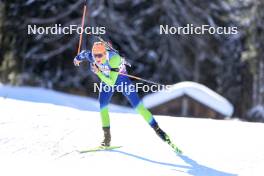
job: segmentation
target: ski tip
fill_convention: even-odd
[[[176,154],[179,155],[183,155],[183,154],[182,150],[181,150],[177,148],[175,151]]]
[[[182,150],[179,149],[175,144],[171,143],[170,145],[173,149],[175,153],[179,155],[183,154]]]
[[[179,155],[182,155],[183,154],[182,150],[175,146],[174,149],[175,153]]]

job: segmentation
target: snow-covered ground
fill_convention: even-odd
[[[13,87],[5,85],[1,85],[1,82],[0,85],[0,97],[28,101],[42,103],[48,103],[58,105],[75,108],[80,110],[97,111],[98,111],[99,107],[99,103],[96,99],[74,95],[64,93],[42,88],[30,87]],[[110,104],[110,110],[114,112],[130,113],[134,113],[133,109],[121,106]]]
[[[99,144],[102,138],[101,124],[99,113],[95,111],[91,111],[65,104],[62,100],[70,101],[68,95],[54,92],[54,98],[59,94],[62,99],[60,104],[51,102],[48,97],[46,102],[31,100],[24,94],[26,101],[21,98],[12,97],[12,95],[2,96],[3,90],[0,86],[0,174],[5,176],[14,175],[35,175],[72,175],[99,176],[103,175],[114,176],[133,176],[137,175],[154,176],[183,176],[187,175],[198,176],[231,176],[235,175],[254,176],[262,176],[264,172],[264,142],[263,138],[264,130],[264,124],[235,121],[227,121],[159,116],[155,117],[160,125],[171,137],[183,151],[184,155],[178,156],[164,143],[160,140],[139,115],[124,113],[111,113],[112,135],[112,145],[122,145],[122,148],[110,151],[80,154],[74,150],[93,147]],[[43,98],[42,89],[39,89],[39,99]],[[16,88],[18,92],[23,93],[22,89]],[[13,88],[5,87],[6,91]]]

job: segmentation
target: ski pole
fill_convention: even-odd
[[[165,86],[164,85],[153,81],[141,78],[136,76],[123,73],[117,72],[121,75],[126,76],[134,79],[148,83],[157,85],[161,86]]]
[[[162,86],[167,86],[163,84],[162,84],[149,80],[142,78],[132,75],[124,73],[122,73],[115,69],[112,69],[110,70],[116,72],[120,75],[127,76],[127,77],[135,79],[141,81],[148,83],[157,85]],[[96,62],[92,63],[95,64],[97,68],[101,71],[106,71],[104,70],[108,71],[108,69],[99,68],[98,64]]]
[[[85,0],[84,8],[83,9],[83,13],[81,25],[82,29],[79,39],[78,52],[77,50],[78,53],[76,54],[79,54],[81,49],[82,43],[83,34],[84,30],[84,23],[87,9],[86,11],[87,7],[87,5],[85,4],[87,4]]]
[[[87,0],[85,0],[85,2],[83,10],[82,21],[81,23],[82,31],[79,38],[79,42],[77,54],[79,54],[81,49],[83,35],[84,29],[84,25],[87,9]],[[162,86],[162,84],[154,82],[154,81],[147,80],[139,77],[123,73],[118,72],[118,74],[132,78],[138,80],[148,83]],[[117,53],[119,53],[118,50],[115,49],[102,39],[100,36],[96,35],[97,38],[102,42],[106,44],[108,48],[109,48]]]

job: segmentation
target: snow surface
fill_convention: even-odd
[[[49,103],[57,105],[65,106],[80,109],[80,110],[99,111],[99,105],[98,100],[91,98],[74,95],[64,93],[52,90],[42,88],[30,87],[14,87],[0,84],[0,97],[8,98],[11,99],[15,99],[34,102],[43,103]],[[130,113],[134,113],[134,110],[131,108],[110,104],[109,109],[114,112]]]
[[[161,141],[139,115],[125,113],[111,113],[112,145],[122,145],[122,148],[110,151],[81,154],[75,151],[92,147],[98,145],[102,138],[102,134],[100,117],[98,112],[82,110],[69,106],[46,103],[39,103],[12,99],[0,97],[0,174],[5,176],[58,175],[99,176],[103,175],[112,176],[133,176],[137,175],[154,176],[230,176],[238,175],[245,176],[264,176],[264,142],[263,138],[264,130],[264,124],[235,121],[225,121],[205,119],[181,118],[176,117],[158,116],[156,118],[160,125],[171,137],[183,151],[184,155],[180,156],[176,155],[167,144]],[[22,94],[23,90],[16,89]]]
[[[234,109],[233,105],[226,99],[212,90],[205,86],[201,84],[193,82],[182,82],[174,85],[169,89],[154,93],[148,95],[143,98],[143,102],[146,107],[151,108],[159,105],[184,95],[187,95],[193,98],[203,104],[211,108],[228,117],[231,117],[233,113]]]

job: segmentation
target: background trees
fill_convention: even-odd
[[[260,121],[264,119],[263,106],[264,89],[263,32],[264,17],[263,10],[263,2],[259,0],[247,0],[243,1],[217,0],[213,1],[207,0],[200,1],[192,0],[171,0],[161,1],[157,0],[113,1],[98,0],[89,2],[88,17],[86,23],[92,26],[106,26],[107,35],[103,36],[106,40],[110,40],[113,44],[133,65],[130,73],[165,84],[173,84],[180,81],[189,80],[203,83],[229,99],[236,107],[235,116],[253,121]],[[83,0],[75,1],[41,1],[29,0],[24,2],[2,1],[0,7],[0,64],[1,82],[19,85],[26,85],[41,86],[91,96],[95,96],[91,91],[91,82],[95,81],[96,76],[87,76],[87,64],[80,69],[76,69],[72,64],[72,59],[76,53],[78,35],[27,35],[27,24],[35,24],[42,26],[51,26],[56,23],[66,26],[70,24],[80,24]],[[184,26],[188,24],[200,25],[207,24],[214,26],[239,26],[239,35],[159,35],[159,24],[174,26]],[[85,36],[84,48],[90,47],[95,38],[91,36]],[[121,102],[118,96],[115,100]]]

